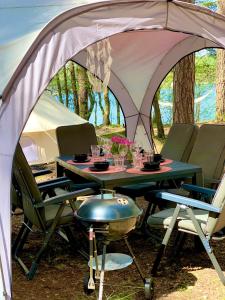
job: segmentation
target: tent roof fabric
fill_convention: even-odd
[[[1,68],[0,95],[1,95],[5,87],[16,68],[27,51],[35,39],[44,27],[56,16],[70,9],[84,4],[91,1],[61,0],[56,1],[52,0],[8,0],[2,0],[0,3],[0,62]]]
[[[86,48],[102,39],[109,37],[112,45],[112,74],[109,85],[121,104],[124,112],[127,128],[127,136],[132,139],[142,137],[150,139],[150,109],[155,92],[162,80],[173,66],[184,56],[194,51],[208,47],[225,47],[225,17],[191,4],[177,1],[155,0],[121,0],[103,1],[41,0],[37,1],[31,0],[3,0],[0,4],[0,59],[1,69],[0,92],[2,96],[2,103],[0,107],[0,136],[4,143],[0,142],[0,197],[1,201],[0,224],[4,224],[4,231],[0,226],[0,253],[2,258],[7,296],[11,298],[10,233],[10,186],[12,161],[17,142],[28,118],[36,102],[47,86],[50,80],[68,60],[72,59],[86,66]]]

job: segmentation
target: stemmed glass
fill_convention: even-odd
[[[103,146],[106,153],[107,157],[110,157],[112,145],[112,141],[109,139],[107,139]]]
[[[109,158],[110,156],[112,145],[112,141],[109,139],[104,138],[106,139],[101,138],[103,139],[101,140],[102,142],[101,146],[104,152],[106,158]]]
[[[124,165],[124,161],[126,156],[128,152],[128,145],[124,144],[119,144],[118,150],[120,157],[121,157],[123,162],[123,167]]]

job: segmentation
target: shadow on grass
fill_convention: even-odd
[[[86,296],[83,291],[83,276],[89,272],[87,262],[78,254],[73,252],[68,244],[67,244],[58,237],[55,237],[51,242],[50,248],[41,261],[36,275],[33,280],[27,281],[24,275],[17,264],[13,262],[13,299],[16,300],[50,299],[55,300],[84,300],[88,299],[92,300],[96,299],[97,291],[90,296]],[[144,285],[134,264],[127,268],[120,270],[105,273],[104,300],[140,300],[145,299],[144,292]],[[190,274],[187,268],[183,268],[179,265],[168,265],[165,258],[162,263],[162,267],[159,272],[159,276],[155,278],[155,299],[168,295],[176,290],[185,291],[196,283],[196,277],[192,274]],[[140,235],[132,234],[129,239],[138,260],[144,272],[146,277],[148,277],[149,271],[156,256],[158,246]],[[36,254],[41,244],[41,236],[36,233],[31,233],[29,242],[26,246],[23,257],[27,263],[32,257]],[[128,253],[124,241],[117,241],[111,243],[108,248],[108,252]],[[14,224],[13,229],[18,230],[18,225]]]

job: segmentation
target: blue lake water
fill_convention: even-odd
[[[206,85],[196,86],[195,91],[195,120],[198,122],[205,122],[215,120],[216,114],[216,93],[214,84],[208,84]],[[161,87],[160,94],[160,107],[163,124],[172,124],[172,113],[173,109],[172,104],[173,94],[172,89],[162,89]],[[96,100],[97,106],[95,106],[93,111],[90,117],[89,122],[95,125],[101,125],[103,122],[103,117],[98,101],[98,96],[96,93]],[[111,124],[117,124],[117,113],[116,100],[113,94],[109,91],[109,96],[111,107],[110,116]],[[122,110],[120,112],[120,124],[124,126],[124,120]],[[74,112],[74,108],[71,100],[69,109]],[[102,102],[104,108],[104,99]]]
[[[196,86],[195,89],[195,121],[200,122],[205,122],[215,120],[216,116],[216,90],[215,85],[211,84],[207,84],[207,85]],[[162,120],[164,124],[171,124],[172,122],[172,113],[173,109],[172,106],[172,102],[173,96],[172,89],[161,89],[160,92],[160,108],[161,112]],[[199,111],[199,116],[197,119],[197,111]]]

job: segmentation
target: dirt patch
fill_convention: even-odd
[[[90,296],[86,296],[83,291],[83,278],[88,271],[87,262],[81,255],[73,251],[68,244],[59,237],[55,236],[50,245],[49,249],[45,254],[39,265],[38,272],[33,280],[27,281],[19,266],[13,260],[13,300],[42,300],[46,299],[59,300],[84,300],[88,299],[92,300],[97,299],[95,293]],[[205,253],[196,253],[193,249],[193,242],[190,237],[179,259],[176,259],[175,263],[170,263],[171,253],[171,245],[167,250],[157,277],[155,279],[155,294],[154,299],[180,300],[193,298],[198,299],[221,300],[225,300],[225,289],[220,281],[207,256]],[[104,299],[111,300],[138,300],[145,299],[143,288],[143,284],[133,263],[132,265],[127,268],[117,271],[107,272],[105,278]],[[147,277],[149,271],[156,256],[159,245],[153,238],[147,238],[142,235],[133,232],[130,236],[129,240],[140,263]],[[36,231],[30,234],[29,242],[26,245],[23,257],[28,263],[32,258],[37,252],[42,242],[42,235]],[[213,242],[214,249],[223,270],[225,270],[225,241]],[[107,252],[113,252],[128,253],[125,245],[123,241],[112,242]],[[14,241],[16,232],[18,232],[22,216],[14,216],[12,229]],[[74,232],[78,237],[78,232]],[[140,204],[143,205],[142,199]]]

